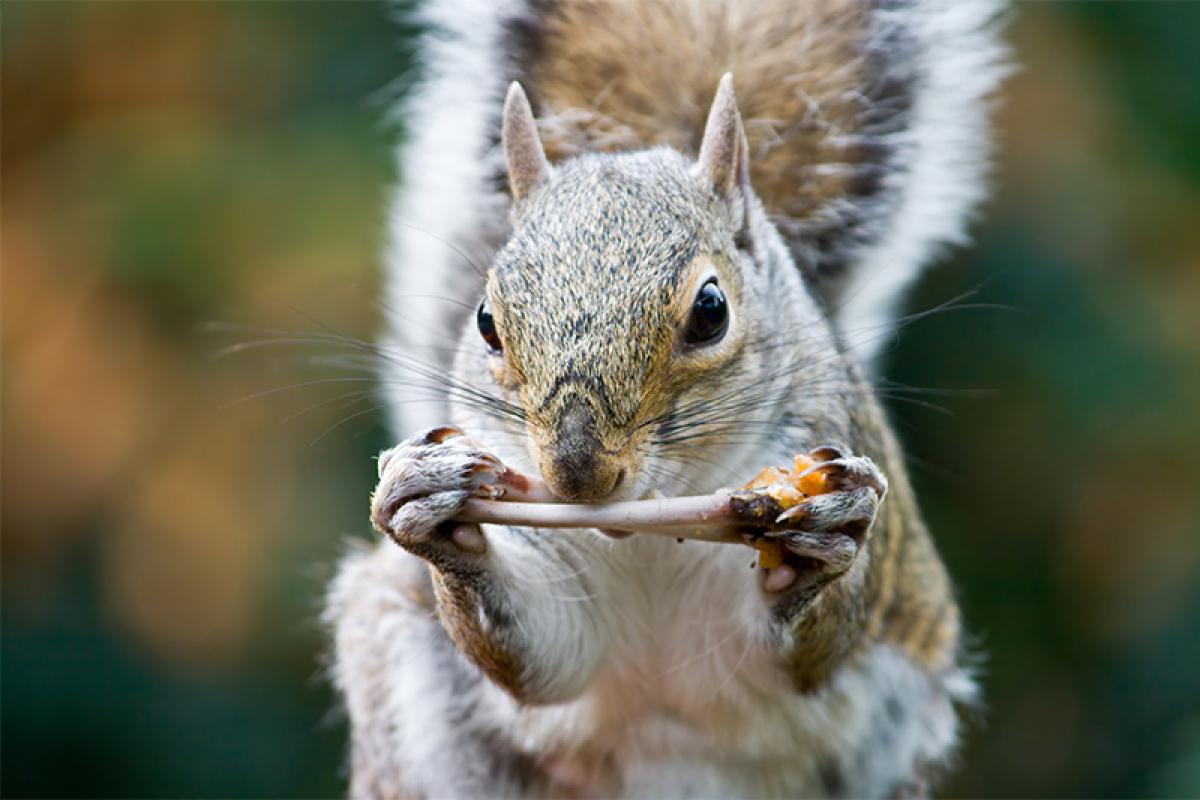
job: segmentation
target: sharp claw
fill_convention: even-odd
[[[818,461],[830,461],[844,458],[845,454],[844,450],[836,445],[830,444],[826,444],[810,450],[809,456]]]
[[[811,512],[811,506],[807,503],[801,503],[786,510],[775,519],[777,524],[783,524],[795,520],[807,517]]]
[[[503,497],[505,493],[504,487],[489,483],[483,483],[474,487],[473,491],[473,495],[480,498],[492,500],[497,500]]]
[[[447,425],[434,428],[430,430],[424,435],[423,439],[426,444],[440,444],[451,438],[460,437],[464,436],[464,432],[460,429],[454,426]]]
[[[801,473],[801,477],[814,472],[823,472],[836,491],[843,491],[855,488],[860,485],[872,488],[881,495],[886,491],[886,484],[874,466],[868,462],[861,468],[851,459],[843,457],[837,459],[816,464]]]
[[[831,477],[845,473],[847,469],[845,462],[839,459],[825,461],[814,465],[805,470],[801,475],[805,475],[815,472],[823,472]]]
[[[493,459],[489,459],[481,458],[467,467],[466,475],[470,477],[490,478],[489,482],[495,482],[498,478],[498,472],[500,465]]]

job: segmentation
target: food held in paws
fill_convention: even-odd
[[[806,455],[800,454],[795,456],[791,470],[781,467],[767,467],[761,471],[742,488],[750,490],[761,490],[778,503],[785,512],[810,497],[831,491],[825,471],[811,469],[820,463]],[[759,567],[766,569],[773,569],[782,565],[785,547],[779,539],[760,536],[749,543],[759,552]]]

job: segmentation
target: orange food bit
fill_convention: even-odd
[[[825,493],[831,490],[827,474],[821,471],[802,474],[820,463],[806,455],[796,455],[791,469],[775,467],[764,468],[743,487],[747,489],[763,490],[784,509],[791,508],[811,496]],[[758,565],[765,569],[775,569],[784,563],[785,547],[778,539],[760,538],[750,543],[759,553]]]
[[[759,557],[758,566],[764,569],[773,569],[783,565],[784,548],[783,544],[777,540],[759,539],[751,544],[759,553]]]
[[[773,484],[786,480],[789,476],[786,470],[774,467],[766,467],[761,471],[745,485],[745,488],[754,489],[767,487]]]
[[[753,489],[765,489],[767,494],[781,505],[785,509],[793,507],[808,497],[830,491],[828,477],[824,472],[816,471],[800,477],[802,473],[819,463],[805,454],[795,456],[792,470],[775,467],[768,467],[760,471],[744,488]]]
[[[824,472],[816,471],[803,476],[800,480],[800,490],[809,496],[821,494],[825,493],[829,491],[828,475]]]
[[[798,474],[803,472],[811,467],[816,465],[816,461],[808,456],[803,454],[799,454],[794,457],[793,471]]]
[[[794,480],[789,476],[786,481],[766,487],[766,493],[785,509],[790,508],[802,502],[808,495],[801,489],[796,487]]]

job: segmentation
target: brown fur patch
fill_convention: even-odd
[[[797,644],[788,663],[788,669],[797,692],[810,693],[821,688],[839,667],[844,665],[857,652],[864,640],[862,635],[865,610],[861,589],[839,581],[835,581],[825,587],[813,602],[795,622],[794,628]]]
[[[768,0],[752,3],[700,3],[693,0],[565,0],[549,9],[537,62],[531,67],[531,84],[542,121],[542,135],[552,160],[594,150],[613,151],[666,144],[692,155],[697,152],[707,113],[721,74],[731,70],[750,146],[752,184],[786,235],[795,232],[788,221],[801,225],[836,200],[865,192],[879,155],[861,135],[872,104],[865,88],[869,81],[867,4],[854,0]]]
[[[946,569],[922,520],[906,475],[898,444],[887,428],[880,409],[872,402],[874,422],[868,429],[876,430],[881,463],[889,476],[890,486],[883,519],[873,543],[874,560],[868,590],[870,613],[867,623],[867,636],[894,644],[912,657],[915,662],[935,672],[951,667],[957,654],[960,630],[959,615]]]
[[[483,630],[480,620],[479,590],[466,579],[435,570],[433,574],[433,587],[437,600],[438,615],[444,627],[458,649],[492,680],[519,701],[526,697],[520,665],[513,652],[503,644]]]

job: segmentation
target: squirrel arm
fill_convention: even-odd
[[[578,538],[538,536],[531,528],[490,524],[483,529],[457,520],[470,497],[484,495],[499,481],[520,500],[545,500],[545,495],[535,483],[520,485],[498,460],[452,427],[438,427],[406,440],[379,456],[380,479],[372,498],[372,523],[398,545],[431,564],[437,613],[446,631],[465,655],[513,696],[527,702],[559,702],[580,693],[606,648],[607,636],[600,617],[588,542]]]
[[[856,455],[850,460],[854,467],[843,476],[838,497],[848,501],[831,504],[829,518],[817,528],[839,529],[853,540],[857,552],[846,570],[832,572],[817,570],[801,575],[793,587],[770,601],[770,625],[775,629],[779,660],[785,665],[798,691],[809,692],[821,687],[838,668],[870,642],[887,641],[918,664],[934,672],[953,663],[958,641],[958,616],[945,571],[935,553],[914,498],[899,446],[890,432],[881,409],[861,375],[854,375],[858,391],[849,396],[852,425],[845,438]],[[886,487],[886,497],[866,491],[874,480]]]
[[[528,703],[550,703],[567,701],[582,692],[604,653],[608,637],[597,601],[601,591],[588,564],[593,558],[584,541],[544,536],[545,532],[517,526],[488,525],[483,528],[487,552],[469,558],[469,565],[435,566],[433,572],[439,617],[461,650],[515,698]]]

